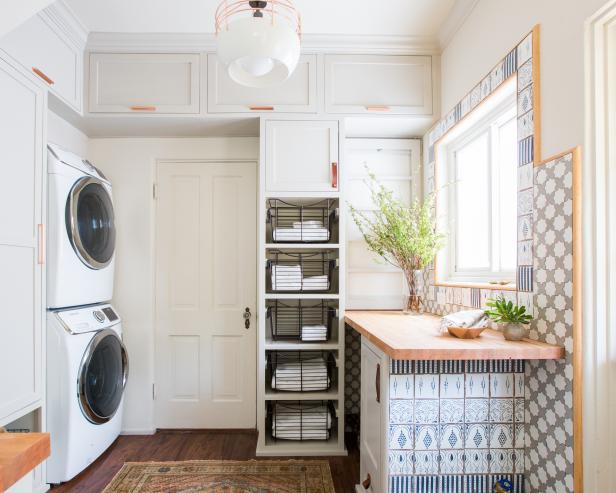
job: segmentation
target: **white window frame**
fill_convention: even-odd
[[[485,101],[482,105],[482,113],[460,123],[449,136],[444,137],[437,150],[437,172],[439,189],[437,207],[438,218],[442,230],[447,234],[446,246],[437,257],[436,284],[453,285],[489,285],[509,281],[508,287],[515,286],[516,279],[515,270],[493,270],[500,261],[495,259],[500,255],[499,235],[496,230],[500,227],[499,222],[500,211],[498,209],[499,201],[492,198],[492,192],[499,183],[498,168],[495,164],[498,147],[495,143],[498,138],[497,132],[500,127],[512,119],[517,119],[517,106],[514,88],[503,93],[492,101]],[[489,168],[491,209],[489,213],[490,227],[489,236],[491,245],[489,267],[484,269],[460,270],[456,268],[458,247],[457,238],[457,218],[454,210],[457,199],[458,188],[456,184],[456,153],[466,145],[485,133],[489,133],[488,140],[490,163]]]

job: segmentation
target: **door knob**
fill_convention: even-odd
[[[367,490],[371,485],[371,477],[369,473],[368,473],[366,478],[362,483],[363,488]]]
[[[250,328],[250,324],[251,314],[249,307],[246,307],[244,312],[243,315],[244,320],[245,324],[245,328],[248,329]]]

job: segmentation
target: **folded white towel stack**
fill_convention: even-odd
[[[327,327],[323,325],[308,325],[302,326],[301,333],[301,341],[323,341],[327,340]]]
[[[323,222],[318,220],[304,220],[306,221],[301,221],[293,222],[293,227],[297,229],[321,228],[323,228]]]
[[[316,276],[304,277],[302,281],[302,289],[306,291],[312,290],[316,291],[325,290],[329,289],[329,279],[328,275],[322,275]]]
[[[293,227],[295,228],[275,228],[273,234],[273,240],[277,242],[285,241],[290,242],[290,241],[301,242],[325,242],[329,241],[329,230],[322,227],[309,227],[299,228]]]
[[[484,311],[482,310],[468,310],[466,311],[461,311],[444,316],[441,322],[441,328],[445,330],[449,327],[480,328],[485,327],[489,324],[489,320]]]
[[[272,422],[272,436],[279,439],[302,440],[325,440],[329,438],[330,431],[332,424],[332,418],[329,408],[324,404],[317,405],[309,402],[297,404],[287,404],[279,402],[275,404],[274,416]]]
[[[271,388],[283,391],[317,391],[329,389],[330,381],[327,365],[323,357],[317,357],[300,361],[290,361],[286,360],[277,364],[272,375]],[[284,358],[283,352],[280,357]]]
[[[276,291],[300,291],[302,288],[302,270],[300,265],[285,265],[273,264],[271,271],[272,289]]]

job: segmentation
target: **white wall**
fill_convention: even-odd
[[[149,139],[91,139],[89,145],[88,158],[111,179],[113,186],[117,233],[116,270],[113,302],[122,317],[125,338],[130,360],[130,373],[125,402],[124,433],[149,433],[155,429],[153,404],[151,391],[154,380],[154,223],[155,203],[152,197],[152,187],[155,175],[155,167],[157,159],[237,159],[258,160],[259,142],[257,138]]]
[[[82,132],[51,111],[47,111],[48,117],[47,136],[48,142],[56,144],[81,156],[85,157],[88,152],[88,137]]]
[[[2,0],[0,7],[0,37],[14,29],[19,25],[53,2],[55,0]]]
[[[480,0],[473,11],[446,47],[442,55],[442,89],[441,94],[443,115],[447,112],[488,73],[490,69],[512,49],[536,23],[541,25],[541,44],[540,61],[541,77],[542,159],[582,143],[584,139],[584,21],[604,4],[604,0]]]

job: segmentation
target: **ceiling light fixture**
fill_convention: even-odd
[[[284,82],[295,70],[300,55],[301,17],[291,0],[248,1],[244,0],[225,0],[218,6],[215,16],[215,30],[218,42],[218,57],[227,68],[229,76],[236,82],[244,86],[260,88],[274,86]]]

